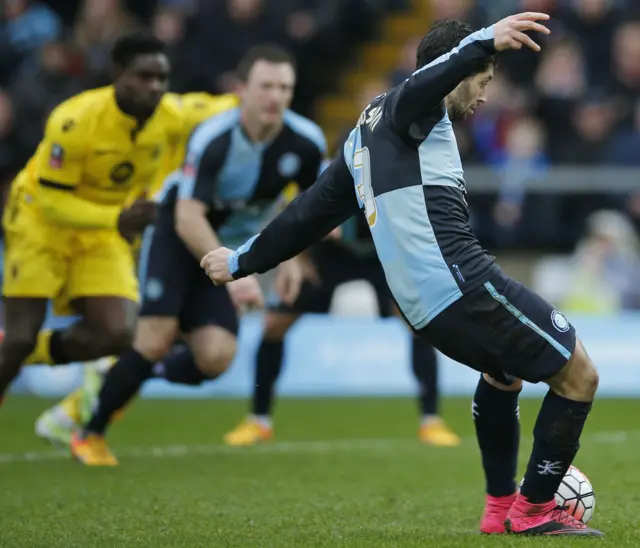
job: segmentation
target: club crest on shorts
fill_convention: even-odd
[[[300,168],[301,163],[301,159],[297,154],[289,152],[282,155],[279,160],[277,166],[278,172],[283,178],[292,177],[297,174]]]
[[[551,314],[551,319],[554,326],[557,330],[561,332],[565,332],[569,330],[570,326],[568,321],[563,314],[556,310],[553,310]]]
[[[151,278],[146,281],[145,294],[146,298],[152,301],[158,301],[162,297],[164,292],[164,288],[162,282],[155,278]]]

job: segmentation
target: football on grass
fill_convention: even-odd
[[[559,506],[563,506],[570,515],[586,524],[592,518],[595,507],[595,494],[591,483],[587,477],[578,468],[571,466],[567,472],[556,494],[556,500]]]

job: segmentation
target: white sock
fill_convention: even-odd
[[[272,428],[272,421],[270,416],[266,415],[252,415],[254,414],[250,415],[250,420],[251,420],[257,423],[266,428]]]
[[[61,405],[57,405],[53,408],[52,412],[55,423],[59,426],[63,428],[75,428],[77,425]]]
[[[439,423],[443,421],[442,420],[438,415],[427,414],[423,415],[422,415],[420,423],[423,426],[435,423]]]

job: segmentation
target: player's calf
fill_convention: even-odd
[[[42,299],[27,299],[5,298],[5,306],[6,328],[4,335],[4,339],[0,345],[0,397],[2,397],[10,384],[17,375],[21,366],[32,352],[36,346],[39,331],[45,318],[47,301]]]
[[[588,528],[555,506],[555,493],[579,449],[579,440],[585,423],[591,409],[598,383],[598,374],[578,339],[573,355],[562,371],[547,382],[551,388],[544,399],[534,430],[534,445],[520,493],[509,514],[506,524],[508,530],[515,533],[531,535],[580,535],[601,536],[599,532]]]

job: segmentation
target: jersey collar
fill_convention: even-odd
[[[113,116],[113,119],[118,126],[123,128],[126,131],[131,132],[142,129],[139,125],[138,119],[125,113],[118,107],[115,96],[115,89],[112,85],[111,87],[108,104],[109,110],[109,114]],[[149,123],[150,118],[146,123]]]

